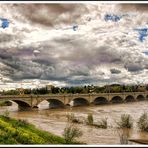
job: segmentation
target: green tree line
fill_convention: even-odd
[[[36,94],[34,95],[43,94],[73,94],[82,93],[80,94],[93,93],[113,93],[130,92],[143,92],[148,91],[148,85],[127,85],[113,84],[111,85],[98,86],[90,85],[80,86],[62,87],[56,87],[52,86],[50,90],[46,87],[30,89],[24,89],[24,94]],[[17,90],[13,90],[1,91],[1,95],[18,95],[20,94],[19,90],[15,89]]]

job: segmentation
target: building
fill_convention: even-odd
[[[24,89],[22,88],[17,88],[16,90],[18,91],[20,95],[23,95],[24,93]]]
[[[46,85],[46,86],[47,89],[50,93],[53,87],[54,89],[54,86],[52,85]]]

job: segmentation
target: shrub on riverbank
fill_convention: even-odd
[[[28,123],[24,120],[19,120],[13,119],[9,117],[6,117],[2,115],[0,115],[0,144],[67,144],[67,143],[64,138],[60,137],[45,131],[37,129],[34,125]],[[77,144],[77,142],[72,142],[68,144]]]
[[[138,128],[142,131],[148,132],[148,114],[147,113],[143,113],[140,117],[137,124],[138,124]]]
[[[132,128],[133,126],[133,120],[131,116],[132,115],[126,114],[122,114],[119,122],[117,122],[118,128]]]
[[[68,125],[64,130],[64,131],[63,135],[65,140],[67,144],[72,143],[75,139],[76,138],[80,137],[81,135],[82,137],[82,131],[78,128],[73,125]]]

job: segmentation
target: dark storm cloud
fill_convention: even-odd
[[[31,61],[41,64],[39,65],[43,65],[50,66],[54,64],[51,60],[50,62],[49,59],[45,59],[38,58],[34,59]]]
[[[117,74],[121,73],[121,71],[117,69],[110,69],[111,73],[113,74]]]
[[[90,84],[94,84],[95,82],[95,80],[88,78],[89,79],[77,80],[78,79],[74,80],[68,80],[68,84],[71,85],[81,85]]]
[[[24,49],[17,49],[17,50],[14,54],[13,52],[13,56],[21,57],[28,56],[33,56],[34,55],[32,47],[31,49],[27,48],[22,48]]]
[[[13,35],[9,34],[4,34],[6,33],[0,35],[0,43],[3,43],[13,41],[15,39]]]
[[[81,10],[81,12],[83,12],[87,11],[86,7],[83,7],[83,4],[24,4],[20,5],[15,3],[13,7],[17,8],[18,11],[25,17],[33,23],[36,23],[50,27],[52,27],[56,24],[54,23],[64,23],[65,25],[71,23],[75,22],[80,16],[79,10]],[[64,14],[68,17],[65,18],[62,18],[63,13]]]
[[[25,72],[19,71],[18,72],[11,76],[11,78],[15,81],[23,80],[28,79],[40,79],[40,75],[29,72]]]
[[[94,66],[100,63],[102,64],[117,63],[121,63],[121,59],[117,52],[116,51],[116,54],[113,53],[117,50],[115,49],[111,49],[113,48],[109,45],[108,44],[101,46],[95,47],[97,46],[91,47],[90,44],[92,44],[91,40],[87,42],[85,40],[81,40],[78,42],[71,42],[71,47],[72,47],[69,51],[68,49],[68,54],[60,54],[60,56],[59,58],[63,60],[74,61],[74,62],[79,64],[80,63],[85,63],[83,64],[90,66],[88,67]],[[114,52],[111,51],[114,50]]]
[[[15,67],[15,70],[13,74],[10,74],[10,77],[14,80],[30,79],[39,79],[42,73],[42,71],[40,67],[40,65],[37,65],[31,62],[19,61],[18,64],[19,65],[16,69]]]
[[[6,59],[11,60],[12,60],[12,56],[11,55],[8,51],[7,53],[7,50],[3,49],[0,49],[1,50],[0,55],[0,59],[4,60],[8,60]]]
[[[136,63],[130,64],[130,63],[126,65],[125,68],[130,72],[138,72],[143,70],[144,68],[139,64],[134,64]]]
[[[24,60],[23,57],[19,57],[18,54],[12,55],[12,53],[10,52],[4,52],[6,51],[1,49],[0,58],[0,63],[1,63],[5,66],[1,67],[3,66],[0,67],[1,73],[2,74],[8,77],[13,80],[29,79],[36,78],[40,78],[40,71],[38,71],[38,69],[39,65],[37,65],[31,62]]]
[[[14,69],[8,66],[4,66],[6,67],[1,67],[0,70],[1,70],[1,74],[9,78],[10,78],[12,77],[10,76],[14,74]],[[10,75],[10,74],[11,74],[11,75]]]
[[[120,7],[119,8],[123,11],[137,11],[144,12],[148,12],[148,4],[147,3],[143,4],[133,4],[127,3],[129,4],[120,4]]]
[[[148,69],[148,64],[146,62],[145,67],[145,69]]]
[[[64,77],[60,76],[57,76],[59,77],[51,75],[47,75],[41,74],[43,75],[39,78],[42,80],[48,80],[57,81],[61,81],[66,82],[67,81],[67,77],[62,76]]]
[[[73,69],[72,71],[71,69],[71,74],[68,76],[89,76],[89,71],[84,71],[84,69],[79,69],[77,70]]]
[[[105,63],[107,64],[112,63],[121,62],[121,61],[120,57],[116,51],[116,55],[112,52],[112,48],[109,46],[101,46],[93,49],[93,50],[89,49],[89,50],[85,47],[84,46],[82,41],[79,45],[79,42],[75,43],[75,42],[71,44],[74,48],[73,50],[69,50],[64,51],[65,50],[64,49],[60,50],[62,46],[59,46],[56,50],[54,46],[50,49],[51,45],[47,45],[49,44],[44,42],[39,44],[41,45],[36,49],[40,50],[39,56],[34,57],[30,59],[31,61],[32,62],[27,61],[22,57],[27,56],[32,53],[35,48],[33,47],[18,49],[13,55],[13,59],[11,56],[6,57],[10,59],[10,60],[3,61],[4,64],[14,69],[13,75],[11,72],[10,76],[13,80],[30,79],[36,79],[47,80],[64,81],[70,83],[74,83],[75,79],[76,80],[75,84],[80,82],[77,81],[79,81],[85,83],[90,81],[90,69],[93,69],[94,66]],[[56,55],[56,52],[61,55],[57,58],[52,57],[52,55]],[[67,61],[65,62],[69,65],[67,66],[63,66],[62,61]],[[81,79],[78,79],[78,77],[75,77],[73,81],[72,79],[73,76],[81,76]],[[82,50],[77,50],[78,46]],[[68,48],[69,47],[63,46],[65,49]],[[43,50],[39,49],[43,46]],[[19,58],[21,59],[14,58],[14,56]],[[63,52],[63,51],[67,54],[62,54]],[[60,51],[61,50],[60,54],[58,51]],[[67,52],[69,52],[68,56]],[[77,65],[81,64],[81,66]],[[68,72],[65,71],[67,70]]]
[[[9,67],[15,70],[19,70],[21,66],[20,60],[16,59],[18,60],[14,59],[10,60],[7,59],[7,60],[0,61],[2,62]],[[11,74],[10,73],[10,75],[11,75]]]

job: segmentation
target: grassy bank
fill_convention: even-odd
[[[37,129],[34,125],[30,124],[23,120],[18,120],[1,115],[0,116],[0,144],[78,144],[80,143],[76,142],[67,143],[64,138],[60,137],[45,131]]]

